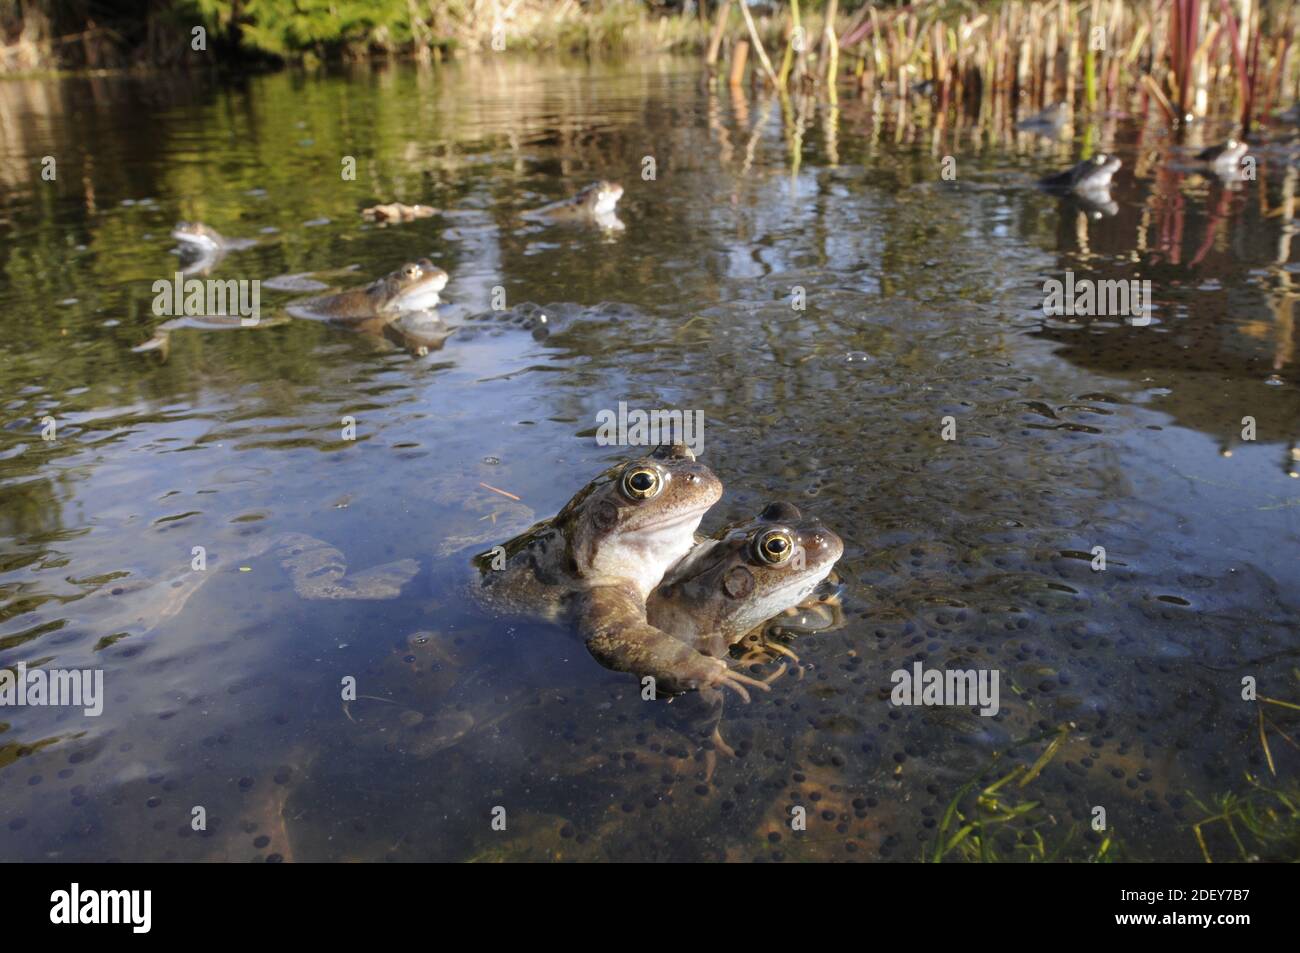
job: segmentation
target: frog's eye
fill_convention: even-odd
[[[646,500],[657,496],[663,487],[663,480],[659,472],[654,468],[643,466],[636,466],[626,471],[622,477],[621,486],[624,495],[633,500]]]
[[[419,276],[421,269],[417,264],[407,264],[403,269],[404,278],[413,279]]]
[[[755,551],[759,560],[769,565],[780,565],[788,561],[794,550],[794,542],[790,534],[783,530],[770,530],[759,536],[755,543]]]

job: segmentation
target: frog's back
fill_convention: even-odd
[[[498,614],[523,615],[553,620],[563,615],[567,595],[574,589],[574,579],[557,574],[554,568],[563,558],[564,539],[549,520],[544,520],[510,541],[477,554],[471,561],[472,573],[469,585],[475,601]]]

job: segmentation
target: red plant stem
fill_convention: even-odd
[[[1191,74],[1196,45],[1196,40],[1199,30],[1200,0],[1185,0],[1189,11],[1185,25],[1185,34],[1183,56],[1184,69],[1181,88],[1183,102],[1180,107],[1186,116]]]
[[[1236,71],[1239,94],[1243,110],[1248,110],[1247,101],[1248,97],[1247,86],[1247,70],[1244,58],[1244,50],[1241,41],[1241,28],[1249,28],[1249,24],[1239,25],[1237,20],[1227,0],[1220,0],[1220,8],[1229,36],[1235,71]],[[1246,121],[1243,115],[1243,126]]]
[[[1251,45],[1245,79],[1246,93],[1243,104],[1243,111],[1241,119],[1243,138],[1250,131],[1251,121],[1257,89],[1259,65],[1259,50],[1261,33],[1256,24],[1256,28],[1252,30]]]

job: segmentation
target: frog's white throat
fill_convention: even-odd
[[[668,569],[680,561],[695,545],[694,535],[707,508],[701,507],[655,525],[623,534],[619,541],[615,557],[620,575],[634,583],[644,599],[660,582]]]

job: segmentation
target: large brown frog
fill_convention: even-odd
[[[496,613],[539,617],[551,621],[568,621],[583,637],[593,656],[608,668],[654,678],[656,689],[674,693],[712,686],[728,687],[747,697],[744,685],[767,688],[762,682],[729,670],[725,661],[704,655],[687,642],[651,625],[646,618],[645,600],[667,571],[692,549],[701,517],[722,495],[721,481],[684,446],[661,447],[646,457],[608,468],[570,500],[558,514],[502,545],[475,556],[475,593],[480,602]]]

